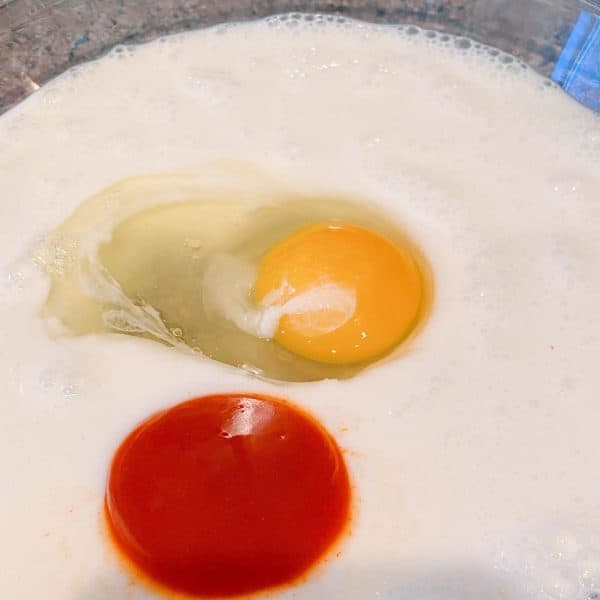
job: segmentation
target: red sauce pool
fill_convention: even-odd
[[[192,399],[151,417],[132,431],[117,450],[112,463],[106,493],[105,510],[112,536],[119,548],[141,572],[157,583],[173,591],[201,597],[233,596],[291,583],[307,572],[330,548],[346,527],[349,518],[350,488],[348,473],[340,450],[326,430],[311,417],[284,401],[272,397],[250,394],[225,394]]]

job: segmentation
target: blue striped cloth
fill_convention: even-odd
[[[600,17],[587,11],[582,11],[561,53],[552,73],[551,78],[582,104],[600,112]]]

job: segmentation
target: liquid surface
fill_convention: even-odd
[[[243,594],[292,582],[307,571],[329,548],[347,524],[350,495],[348,476],[342,455],[332,437],[316,422],[290,405],[273,398],[242,394],[230,394],[189,400],[148,419],[131,432],[118,449],[112,463],[106,495],[106,513],[114,538],[127,557],[150,578],[172,590],[205,597],[219,597]]]
[[[319,419],[348,453],[347,464],[356,491],[357,515],[342,553],[302,585],[278,592],[280,598],[350,600],[379,599],[590,599],[600,586],[600,481],[595,472],[598,457],[600,305],[600,123],[597,117],[512,58],[473,43],[415,30],[289,19],[186,34],[138,48],[123,48],[54,81],[0,118],[0,257],[1,382],[0,467],[4,486],[0,502],[0,597],[57,600],[149,599],[159,596],[131,578],[106,539],[101,520],[107,469],[117,444],[142,420],[179,399],[242,389],[291,398]],[[291,186],[344,198],[367,198],[404,226],[429,260],[437,288],[430,318],[400,360],[381,363],[347,380],[277,385],[138,337],[100,334],[51,338],[40,314],[51,284],[34,249],[89,197],[127,177],[195,170],[217,158],[257,164]],[[76,240],[67,237],[53,246],[52,259],[62,260]],[[107,208],[119,199],[106,197]]]

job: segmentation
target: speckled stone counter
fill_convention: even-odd
[[[580,9],[577,0],[380,0],[374,2],[354,0],[315,0],[311,2],[299,0],[168,0],[158,1],[128,0],[0,0],[0,113],[5,110],[55,75],[77,63],[97,57],[118,43],[135,43],[152,39],[166,33],[191,29],[227,21],[251,19],[282,12],[316,12],[353,17],[375,22],[408,23],[469,36],[515,54],[544,73],[548,73]]]

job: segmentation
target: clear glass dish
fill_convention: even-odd
[[[251,19],[282,12],[317,12],[356,18],[377,22],[406,23],[466,36],[497,47],[522,59],[546,76],[550,74],[581,10],[600,15],[600,2],[593,0],[339,0],[167,0],[152,2],[141,0],[0,0],[0,113],[29,94],[55,75],[76,64],[100,56],[116,44],[146,41],[168,33],[206,26],[226,21]]]

